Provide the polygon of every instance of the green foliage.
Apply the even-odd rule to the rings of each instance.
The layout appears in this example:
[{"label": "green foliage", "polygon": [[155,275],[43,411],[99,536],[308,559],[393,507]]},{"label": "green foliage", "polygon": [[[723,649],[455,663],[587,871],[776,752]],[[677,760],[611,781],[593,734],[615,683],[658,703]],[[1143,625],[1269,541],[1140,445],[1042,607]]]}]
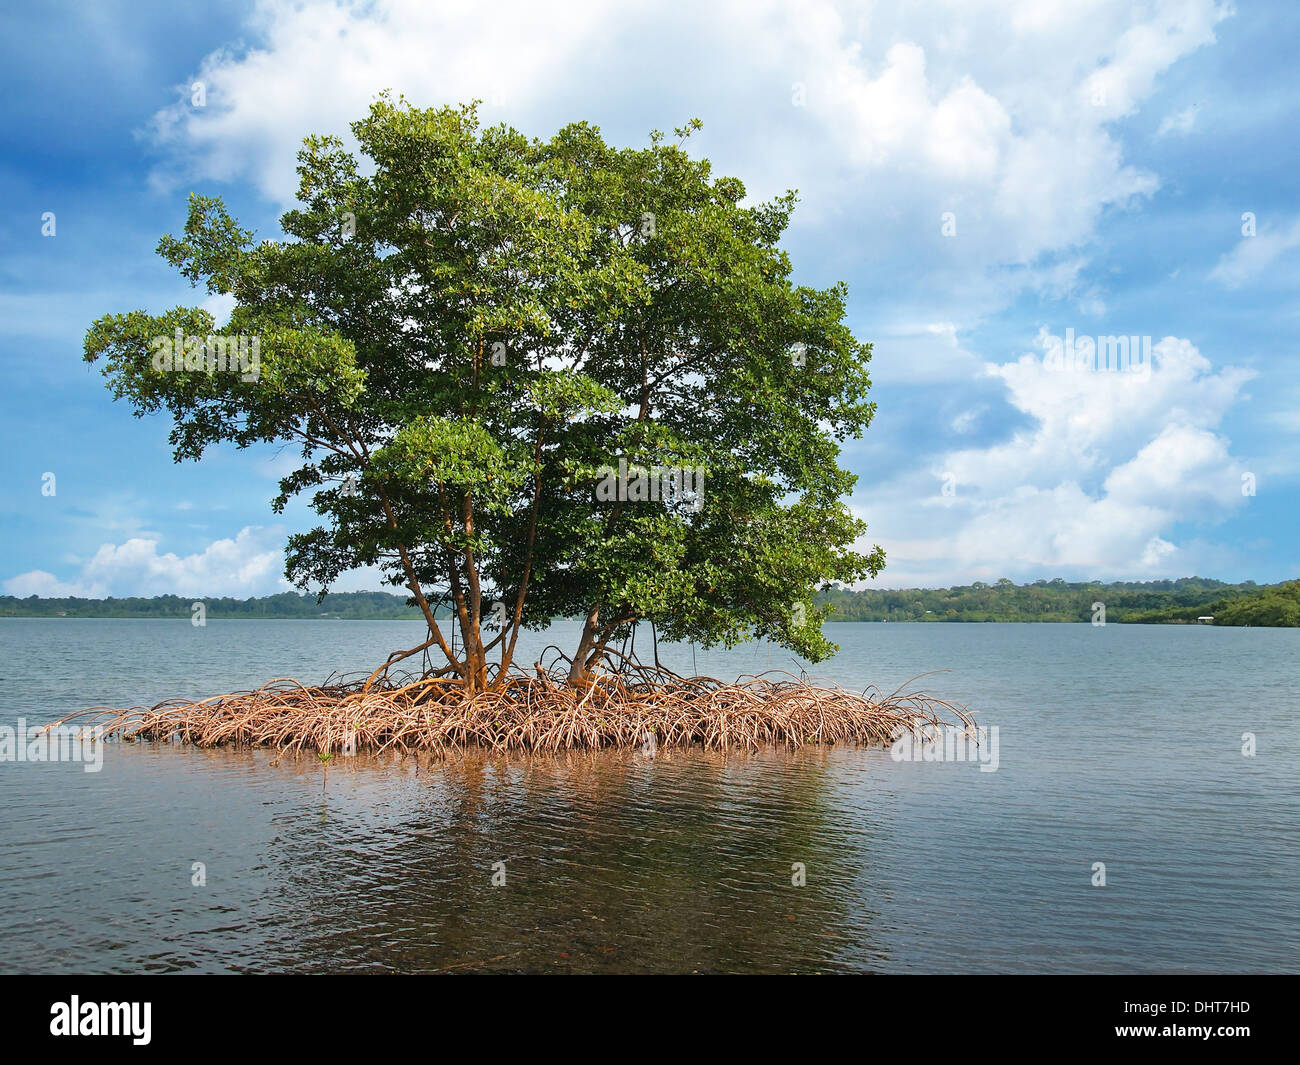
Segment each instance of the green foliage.
[{"label": "green foliage", "polygon": [[1134,620],[1151,622],[1171,621],[1178,622],[1194,622],[1198,616],[1213,616],[1215,625],[1291,627],[1300,626],[1300,579],[1271,586],[1245,588],[1240,586],[1232,590],[1231,594],[1218,597],[1198,609],[1174,608],[1147,613]]},{"label": "green foliage", "polygon": [[832,610],[831,621],[1090,622],[1095,601],[1105,603],[1107,622],[1157,623],[1162,622],[1195,622],[1198,616],[1214,615],[1216,624],[1253,624],[1290,625],[1300,623],[1295,617],[1297,582],[1261,588],[1252,581],[1237,585],[1196,577],[1183,579],[1103,584],[1099,582],[1068,583],[1060,578],[1019,586],[1004,577],[993,585],[982,582],[946,589],[865,590],[856,592],[838,588],[825,591],[817,600]]},{"label": "green foliage", "polygon": [[1258,595],[1216,603],[1212,609],[1216,625],[1244,626],[1300,626],[1300,579],[1262,590]]},{"label": "green foliage", "polygon": [[[762,634],[814,660],[831,653],[812,597],[828,581],[853,582],[878,573],[884,553],[854,551],[866,528],[842,502],[857,479],[838,465],[840,441],[860,435],[874,414],[866,368],[871,352],[844,324],[847,289],[798,286],[780,242],[796,197],[746,207],[744,185],[654,134],[646,149],[616,149],[586,122],[569,125],[545,142],[506,127],[480,128],[475,107],[417,109],[384,94],[352,129],[369,166],[361,166],[336,137],[310,137],[299,155],[299,205],[280,220],[288,240],[256,243],[216,199],[194,196],[182,237],[163,237],[158,251],[193,283],[238,300],[226,332],[260,337],[263,363],[256,381],[228,373],[157,372],[150,361],[153,336],[210,334],[217,325],[202,309],[106,316],[86,336],[86,359],[101,362],[113,391],[140,414],[169,414],[176,460],[195,459],[218,443],[290,442],[303,463],[282,480],[276,509],[306,491],[322,523],[290,539],[286,574],[297,587],[326,590],[344,570],[371,565],[411,591],[440,647],[452,658],[433,613],[441,603],[456,611],[465,658],[452,664],[472,685],[485,679],[480,618],[494,600],[508,606],[503,665],[519,626],[542,626],[554,616],[587,617],[577,668],[635,621],[653,620],[667,637],[724,645]],[[706,488],[698,501],[600,501],[594,492],[603,468],[622,458],[632,466],[702,469]]]}]

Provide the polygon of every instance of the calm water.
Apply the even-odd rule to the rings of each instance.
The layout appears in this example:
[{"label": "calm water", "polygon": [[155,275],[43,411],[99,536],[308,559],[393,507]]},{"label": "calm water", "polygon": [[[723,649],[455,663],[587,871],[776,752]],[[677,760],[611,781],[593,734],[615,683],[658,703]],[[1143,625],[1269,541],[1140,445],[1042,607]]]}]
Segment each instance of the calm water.
[{"label": "calm water", "polygon": [[[930,691],[966,703],[999,732],[999,770],[981,773],[974,764],[894,763],[886,752],[839,749],[719,757],[692,752],[582,754],[548,759],[469,757],[455,764],[351,758],[323,772],[312,756],[270,767],[268,752],[205,751],[169,746],[109,745],[99,774],[73,764],[0,764],[0,892],[6,911],[0,971],[857,971],[1214,972],[1300,970],[1300,630],[1060,625],[828,625],[842,653],[812,672],[846,684],[894,686],[925,670],[952,670],[923,682]],[[0,723],[42,722],[91,703],[125,705],[251,687],[278,675],[320,682],[334,669],[361,669],[416,641],[419,624],[400,622],[133,621],[0,619]],[[762,647],[696,656],[698,671],[727,676],[791,664],[789,653]],[[574,644],[575,628],[560,626],[532,644]],[[1107,886],[1091,886],[1093,862],[1106,863]],[[1257,756],[1242,756],[1242,733],[1256,734]],[[791,886],[792,864],[805,864],[807,886]],[[690,648],[662,656],[691,669]],[[205,864],[206,885],[193,886],[193,862]],[[506,885],[493,887],[494,864],[504,862]]]}]

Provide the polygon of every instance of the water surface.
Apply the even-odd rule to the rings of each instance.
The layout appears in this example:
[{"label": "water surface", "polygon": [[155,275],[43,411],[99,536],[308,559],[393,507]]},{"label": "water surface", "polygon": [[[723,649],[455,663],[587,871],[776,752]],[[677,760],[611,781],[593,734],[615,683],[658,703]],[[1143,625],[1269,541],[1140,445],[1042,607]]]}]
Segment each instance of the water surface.
[{"label": "water surface", "polygon": [[[840,748],[719,755],[688,751],[578,753],[554,758],[472,756],[450,763],[394,757],[339,759],[325,772],[311,755],[270,766],[271,753],[110,744],[99,774],[73,764],[0,764],[0,891],[8,914],[0,970],[41,972],[498,971],[1238,972],[1300,970],[1300,784],[1297,780],[1300,631],[1172,626],[933,624],[830,624],[841,655],[810,670],[845,685],[893,687],[928,669],[952,670],[921,682],[937,694],[966,703],[999,732],[999,769],[981,773],[975,764],[894,763],[887,752]],[[0,619],[0,723],[43,722],[90,703],[125,705],[246,688],[285,674],[310,682],[377,663],[390,648],[418,643],[418,622],[219,621]],[[772,667],[799,668],[787,652],[759,645],[728,653],[661,648],[676,667],[729,677]],[[561,624],[525,647],[524,662],[552,640],[571,648],[577,628]],[[1106,863],[1107,886],[1092,886],[1094,862]],[[1244,732],[1256,735],[1257,756],[1242,756]],[[791,884],[796,862],[807,872],[804,887]]]}]

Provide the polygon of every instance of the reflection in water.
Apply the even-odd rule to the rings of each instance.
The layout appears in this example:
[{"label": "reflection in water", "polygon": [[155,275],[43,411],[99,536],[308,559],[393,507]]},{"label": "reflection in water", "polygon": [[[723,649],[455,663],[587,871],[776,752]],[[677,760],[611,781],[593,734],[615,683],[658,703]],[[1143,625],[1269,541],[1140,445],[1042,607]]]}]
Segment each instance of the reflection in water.
[{"label": "reflection in water", "polygon": [[[310,754],[269,767],[270,752],[111,744],[103,774],[88,775],[71,766],[30,767],[37,809],[54,804],[49,788],[85,818],[79,829],[49,832],[36,815],[11,820],[4,891],[15,908],[45,915],[11,935],[0,954],[6,967],[45,971],[737,971],[810,971],[869,967],[886,954],[873,935],[874,911],[862,904],[855,878],[872,865],[882,828],[859,809],[832,805],[826,795],[836,759],[851,754],[860,770],[881,753],[812,751],[722,755],[662,750],[651,760],[635,752],[577,752],[554,758],[468,756],[450,764],[389,754],[336,760],[326,772]],[[166,811],[131,802],[140,793],[166,796]],[[505,884],[492,886],[495,863],[504,863]],[[806,885],[793,885],[795,862],[806,869]]]},{"label": "reflection in water", "polygon": [[[326,796],[314,818],[280,816],[260,858],[282,888],[271,904],[266,930],[293,941],[291,970],[382,969],[423,971],[447,968],[574,971],[638,969],[784,971],[834,968],[877,950],[860,924],[848,937],[850,891],[838,869],[870,863],[871,825],[835,825],[823,797],[824,755],[770,753],[727,760],[697,752],[661,753],[652,761],[633,754],[588,752],[554,759],[471,759],[415,766],[412,758],[331,770]],[[277,967],[273,954],[239,960],[239,968]],[[796,861],[807,869],[806,886],[792,885]],[[394,802],[393,774],[412,782]],[[504,863],[505,886],[492,886],[495,863]],[[300,771],[314,778],[321,772],[303,759]]]}]

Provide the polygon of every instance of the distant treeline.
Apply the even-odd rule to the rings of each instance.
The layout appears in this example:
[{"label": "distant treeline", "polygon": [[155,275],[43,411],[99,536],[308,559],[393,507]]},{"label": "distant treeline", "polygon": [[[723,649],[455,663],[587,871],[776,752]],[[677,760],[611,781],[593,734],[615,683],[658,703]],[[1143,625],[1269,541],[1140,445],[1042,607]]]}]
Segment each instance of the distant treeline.
[{"label": "distant treeline", "polygon": [[1246,626],[1300,627],[1300,579],[1278,584],[1260,587],[1247,594],[1225,594],[1200,610],[1183,607],[1171,607],[1126,619],[1135,622],[1195,622],[1198,613],[1213,615],[1215,625]]},{"label": "distant treeline", "polygon": [[1236,584],[1194,577],[1175,580],[1106,583],[1096,582],[1070,583],[1058,578],[1018,586],[1005,577],[992,584],[981,582],[947,589],[861,590],[827,589],[820,597],[835,608],[830,620],[844,621],[1049,622],[1080,622],[1093,620],[1095,603],[1105,604],[1105,621],[1125,623],[1195,623],[1198,617],[1212,615],[1217,625],[1300,626],[1300,581],[1261,586],[1252,581]]},{"label": "distant treeline", "polygon": [[[1300,579],[1274,585],[1232,584],[1203,578],[1123,583],[1069,583],[1061,579],[1018,585],[1005,578],[998,581],[945,589],[863,590],[830,589],[819,594],[819,602],[833,605],[832,621],[1079,622],[1092,621],[1096,603],[1104,604],[1107,623],[1195,623],[1200,616],[1212,615],[1216,625],[1300,626]],[[314,596],[289,592],[253,599],[164,596],[96,599],[0,596],[0,616],[130,618],[191,618],[194,603],[203,601],[208,618],[284,619],[321,617],[357,620],[418,619],[423,615],[402,596],[384,592],[331,593],[319,604]]]},{"label": "distant treeline", "polygon": [[360,592],[330,593],[319,604],[315,596],[288,592],[270,596],[248,599],[165,596],[93,599],[0,596],[0,616],[19,616],[105,618],[191,618],[195,602],[203,602],[208,619],[232,618],[253,619],[336,618],[360,620],[417,619],[422,616],[417,607],[407,605],[407,597],[383,592]]}]

